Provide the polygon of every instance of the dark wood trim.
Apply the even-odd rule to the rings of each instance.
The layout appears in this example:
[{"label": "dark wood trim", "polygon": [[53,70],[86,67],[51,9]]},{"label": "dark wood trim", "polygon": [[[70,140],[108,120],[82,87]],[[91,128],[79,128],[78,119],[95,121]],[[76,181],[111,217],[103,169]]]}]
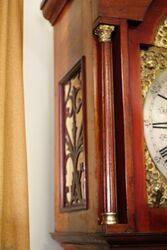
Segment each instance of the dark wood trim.
[{"label": "dark wood trim", "polygon": [[153,0],[147,11],[143,21],[138,27],[136,30],[136,34],[134,35],[138,36],[138,42],[139,40],[142,44],[151,45],[154,43],[155,34],[157,30],[157,28],[166,16],[167,14],[167,2],[163,0]]},{"label": "dark wood trim", "polygon": [[99,17],[94,21],[93,28],[94,29],[101,24],[105,24],[109,25],[120,26],[122,21],[123,20],[127,20],[125,19],[124,19],[120,20],[122,19],[109,17],[101,16]]},{"label": "dark wood trim", "polygon": [[[120,247],[130,247],[130,249],[135,249],[143,247],[146,247],[153,250],[167,249],[167,234],[159,234],[145,233],[147,234],[141,233],[130,233],[132,234],[126,233],[107,234],[101,233],[86,233],[60,232],[55,232],[51,234],[52,238],[62,244],[72,244],[97,245],[103,245],[103,246],[107,245],[113,248],[119,249],[117,248]],[[147,248],[142,248],[142,249],[146,249]],[[125,249],[127,248],[122,248]]]},{"label": "dark wood trim", "polygon": [[[105,1],[107,0],[100,0],[98,4],[97,2],[98,8],[98,12],[97,17],[104,17],[108,18],[112,17],[115,19],[123,19],[136,20],[140,21],[144,19],[143,18],[152,0],[140,0],[140,4],[138,0],[134,0],[127,4],[127,0],[123,1],[125,2],[120,1],[116,4],[115,5],[115,0],[110,0],[110,3],[108,4],[108,8],[105,7]],[[41,9],[45,18],[50,21],[51,24],[54,25],[58,17],[64,8],[66,4],[67,4],[73,0],[43,0],[41,4]],[[129,9],[129,14],[128,12]]]},{"label": "dark wood trim", "polygon": [[[120,54],[121,70],[120,75],[121,73],[121,80],[122,92],[123,108],[124,130],[124,144],[125,150],[124,148],[125,156],[125,167],[124,165],[126,190],[126,196],[127,222],[129,229],[129,231],[134,231],[135,224],[134,220],[135,208],[134,203],[135,199],[134,194],[134,172],[133,165],[132,144],[132,138],[131,134],[132,128],[131,109],[131,105],[129,97],[130,96],[129,67],[129,61],[128,40],[128,25],[127,20],[121,20],[120,25]],[[121,187],[120,185],[119,189],[120,191]]]},{"label": "dark wood trim", "polygon": [[120,0],[114,1],[116,0],[99,0],[99,16],[105,16],[109,17],[118,18],[130,20],[137,20],[142,21],[149,6],[154,0],[123,0],[125,1]]},{"label": "dark wood trim", "polygon": [[66,4],[70,2],[72,0],[43,0],[41,4],[41,9],[43,13],[43,16],[53,25],[55,24],[56,20],[60,14],[63,10]]},{"label": "dark wood trim", "polygon": [[76,244],[83,244],[81,243],[88,244],[106,244],[106,243],[102,236],[105,234],[99,233],[90,233],[70,232],[55,232],[51,234],[52,238],[62,244],[66,243],[71,244],[69,243]]},{"label": "dark wood trim", "polygon": [[140,46],[136,42],[136,37],[133,31],[129,31],[129,46],[130,68],[130,84],[131,94],[130,99],[131,97],[132,117],[132,123],[133,153],[134,173],[135,185],[135,198],[136,214],[135,218],[137,226],[137,230],[142,231],[149,231],[148,215],[147,206],[146,183],[146,176],[144,160],[144,141],[143,118],[143,107],[141,91],[140,72]]}]

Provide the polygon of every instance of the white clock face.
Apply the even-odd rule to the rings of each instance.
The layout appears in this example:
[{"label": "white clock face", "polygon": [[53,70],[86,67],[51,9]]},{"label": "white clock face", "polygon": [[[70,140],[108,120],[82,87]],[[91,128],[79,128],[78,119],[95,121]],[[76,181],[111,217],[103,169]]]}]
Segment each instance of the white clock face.
[{"label": "white clock face", "polygon": [[149,90],[145,99],[144,108],[144,129],[145,139],[148,149],[153,160],[156,166],[167,179],[167,70],[165,70],[152,84]]}]

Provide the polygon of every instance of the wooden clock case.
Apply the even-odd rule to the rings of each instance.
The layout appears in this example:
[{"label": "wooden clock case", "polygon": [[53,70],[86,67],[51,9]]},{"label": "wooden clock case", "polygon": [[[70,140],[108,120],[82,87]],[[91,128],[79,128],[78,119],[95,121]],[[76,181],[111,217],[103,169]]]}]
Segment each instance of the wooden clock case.
[{"label": "wooden clock case", "polygon": [[[154,45],[155,36],[159,26],[167,15],[167,2],[163,0],[116,0],[46,0],[40,5],[44,16],[54,26],[55,76],[56,143],[55,178],[55,219],[56,227],[52,237],[63,245],[65,249],[167,249],[167,208],[149,208],[147,201],[146,182],[146,173],[144,159],[143,107],[141,92],[140,51],[141,47],[149,47]],[[87,110],[85,114],[87,145],[86,149],[87,161],[87,196],[88,202],[86,210],[70,211],[62,212],[60,206],[62,197],[60,172],[61,168],[60,160],[62,152],[60,146],[61,135],[60,110],[59,82],[74,66],[84,55],[85,59],[85,72],[86,98],[84,104]]]}]

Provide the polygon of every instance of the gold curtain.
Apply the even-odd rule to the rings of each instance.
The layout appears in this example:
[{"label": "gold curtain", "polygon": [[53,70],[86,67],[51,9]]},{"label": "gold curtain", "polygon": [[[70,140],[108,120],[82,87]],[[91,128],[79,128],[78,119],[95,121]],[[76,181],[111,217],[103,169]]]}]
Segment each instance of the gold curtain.
[{"label": "gold curtain", "polygon": [[28,202],[27,179],[26,152],[24,114],[23,89],[23,72],[22,68],[23,64],[23,41],[22,37],[23,33],[23,0],[0,0],[0,250],[29,250],[29,238],[28,215]]}]

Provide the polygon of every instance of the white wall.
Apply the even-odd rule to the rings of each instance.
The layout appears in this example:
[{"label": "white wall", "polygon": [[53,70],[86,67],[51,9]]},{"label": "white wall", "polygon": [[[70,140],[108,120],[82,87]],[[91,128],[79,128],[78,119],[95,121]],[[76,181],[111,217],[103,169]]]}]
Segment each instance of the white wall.
[{"label": "white wall", "polygon": [[54,149],[54,106],[53,55],[53,29],[49,23],[43,18],[40,9],[40,0],[24,0],[24,79],[25,101],[26,130],[27,144],[28,169],[29,187],[29,203],[30,225],[30,238],[31,250],[53,250],[60,249],[58,245],[49,237],[49,232],[53,232],[54,228],[53,182]]}]

